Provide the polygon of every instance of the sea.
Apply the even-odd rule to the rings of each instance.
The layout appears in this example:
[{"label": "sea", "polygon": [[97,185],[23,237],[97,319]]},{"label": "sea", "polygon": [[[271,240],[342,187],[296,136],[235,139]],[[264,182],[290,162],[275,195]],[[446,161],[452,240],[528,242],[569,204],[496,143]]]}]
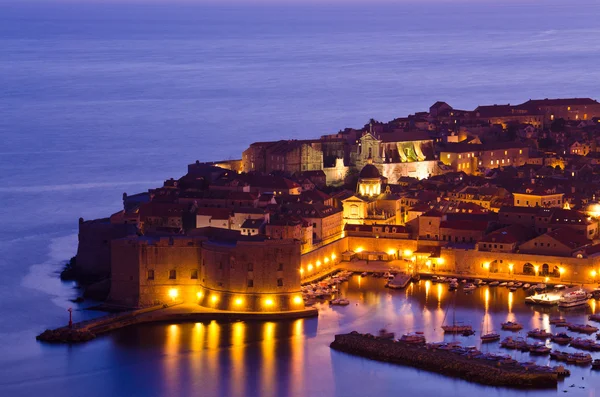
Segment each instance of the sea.
[{"label": "sea", "polygon": [[[439,329],[449,303],[448,293],[422,283],[405,292],[390,292],[374,280],[353,280],[345,287],[352,304],[342,309],[321,305],[319,318],[291,322],[163,324],[123,329],[82,345],[45,345],[34,340],[42,330],[66,324],[71,306],[76,321],[100,315],[70,301],[81,293],[75,283],[59,281],[58,272],[76,252],[78,219],[102,218],[120,210],[122,193],[138,193],[185,174],[187,163],[238,158],[251,141],[313,138],[349,127],[362,127],[372,118],[383,121],[425,110],[439,99],[458,109],[472,109],[481,104],[519,103],[532,98],[565,97],[598,97],[600,85],[600,2],[592,0],[366,1],[236,3],[192,1],[32,1],[0,0],[0,343],[0,396],[377,396],[416,395],[421,396],[600,395],[600,376],[588,369],[573,369],[574,375],[552,392],[518,391],[487,387],[404,367],[347,356],[328,348],[335,334],[348,331],[375,332],[383,326],[398,333],[422,329],[431,341],[444,338]],[[458,299],[456,313],[478,328],[491,314],[493,326],[512,316],[530,327],[546,324],[549,314],[523,305],[523,294],[480,290],[471,298]],[[585,320],[585,312],[574,312],[573,320]],[[479,344],[477,337],[464,343]]]}]

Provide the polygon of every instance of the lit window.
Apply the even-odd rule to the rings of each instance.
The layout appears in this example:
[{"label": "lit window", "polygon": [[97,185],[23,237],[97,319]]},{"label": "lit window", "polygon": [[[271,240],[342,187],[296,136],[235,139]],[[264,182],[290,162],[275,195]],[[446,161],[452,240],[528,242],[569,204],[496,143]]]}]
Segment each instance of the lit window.
[{"label": "lit window", "polygon": [[505,154],[506,156],[508,152],[505,150]]},{"label": "lit window", "polygon": [[447,158],[449,159],[450,158],[450,154],[447,154]]},{"label": "lit window", "polygon": [[522,149],[520,149],[519,152],[519,154],[522,154]]},{"label": "lit window", "polygon": [[462,157],[461,153],[460,155],[459,153],[458,158],[461,159]]}]

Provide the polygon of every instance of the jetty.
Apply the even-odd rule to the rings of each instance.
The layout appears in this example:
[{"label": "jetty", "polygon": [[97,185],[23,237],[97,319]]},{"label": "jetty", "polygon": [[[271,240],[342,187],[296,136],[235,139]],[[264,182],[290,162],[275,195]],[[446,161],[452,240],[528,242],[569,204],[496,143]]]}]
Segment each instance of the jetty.
[{"label": "jetty", "polygon": [[389,280],[387,284],[385,285],[389,288],[394,289],[402,289],[406,287],[408,285],[412,278],[410,274],[396,274],[393,279]]},{"label": "jetty", "polygon": [[316,317],[318,313],[317,309],[310,307],[302,310],[269,312],[251,312],[218,310],[202,307],[198,305],[177,303],[173,303],[169,305],[162,305],[112,314],[54,329],[47,329],[35,338],[39,341],[51,343],[78,343],[90,341],[100,335],[132,325],[165,322],[179,323],[186,322],[204,322],[213,320],[226,322],[243,321],[271,321],[288,320],[300,318]]},{"label": "jetty", "polygon": [[335,350],[375,360],[410,366],[437,373],[491,386],[525,389],[541,389],[556,388],[558,383],[558,373],[552,368],[519,363],[514,360],[504,359],[497,357],[491,358],[481,354],[470,354],[458,349],[454,350],[436,349],[404,343],[400,341],[379,338],[370,334],[362,334],[355,331],[348,334],[337,334],[330,347]]}]

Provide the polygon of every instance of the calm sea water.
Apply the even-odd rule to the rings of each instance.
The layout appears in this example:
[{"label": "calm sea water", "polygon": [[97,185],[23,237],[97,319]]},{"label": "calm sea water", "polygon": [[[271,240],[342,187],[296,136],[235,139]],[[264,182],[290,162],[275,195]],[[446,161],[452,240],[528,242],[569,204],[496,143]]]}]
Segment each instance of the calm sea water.
[{"label": "calm sea water", "polygon": [[[479,104],[518,102],[533,98],[598,95],[600,34],[598,1],[576,1],[489,2],[327,6],[127,5],[67,4],[0,1],[0,316],[0,395],[14,396],[39,394],[67,396],[144,395],[336,395],[340,396],[395,395],[399,393],[461,395],[510,395],[507,391],[482,387],[413,370],[349,357],[330,351],[328,345],[336,332],[353,330],[375,331],[383,325],[395,330],[421,327],[435,338],[441,315],[432,289],[426,299],[424,285],[407,296],[364,285],[351,287],[350,296],[361,304],[341,309],[322,308],[320,318],[289,323],[160,325],[127,329],[81,346],[47,346],[36,343],[33,337],[43,329],[65,323],[69,299],[78,295],[72,284],[59,282],[55,274],[76,249],[77,217],[95,218],[118,211],[122,192],[135,193],[184,173],[186,163],[240,157],[241,151],[254,140],[316,137],[348,126],[361,127],[370,117],[385,120],[428,108],[435,100],[445,100],[457,108],[473,108]],[[593,395],[592,387],[600,387],[598,377],[584,371],[568,394]],[[464,315],[478,325],[483,319],[485,299],[464,301]],[[488,304],[496,324],[508,314],[506,296],[497,300],[493,292]],[[517,294],[512,308],[533,326],[544,316],[523,307]],[[82,319],[96,314],[77,308],[75,319]],[[469,304],[476,309],[470,315],[465,311]]]}]

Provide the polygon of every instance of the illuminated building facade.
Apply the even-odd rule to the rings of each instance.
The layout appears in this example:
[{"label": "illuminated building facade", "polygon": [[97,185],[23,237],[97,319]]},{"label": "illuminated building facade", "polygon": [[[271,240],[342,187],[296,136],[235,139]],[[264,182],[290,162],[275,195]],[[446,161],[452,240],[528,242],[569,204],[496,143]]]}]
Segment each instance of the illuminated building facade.
[{"label": "illuminated building facade", "polygon": [[300,291],[300,270],[301,242],[293,240],[268,240],[255,236],[242,236],[236,232],[207,228],[198,230],[203,234],[197,236],[145,237],[132,236],[112,241],[112,272],[109,302],[126,307],[143,307],[172,302],[196,303],[202,306],[222,310],[257,312],[287,311],[304,309]]}]

